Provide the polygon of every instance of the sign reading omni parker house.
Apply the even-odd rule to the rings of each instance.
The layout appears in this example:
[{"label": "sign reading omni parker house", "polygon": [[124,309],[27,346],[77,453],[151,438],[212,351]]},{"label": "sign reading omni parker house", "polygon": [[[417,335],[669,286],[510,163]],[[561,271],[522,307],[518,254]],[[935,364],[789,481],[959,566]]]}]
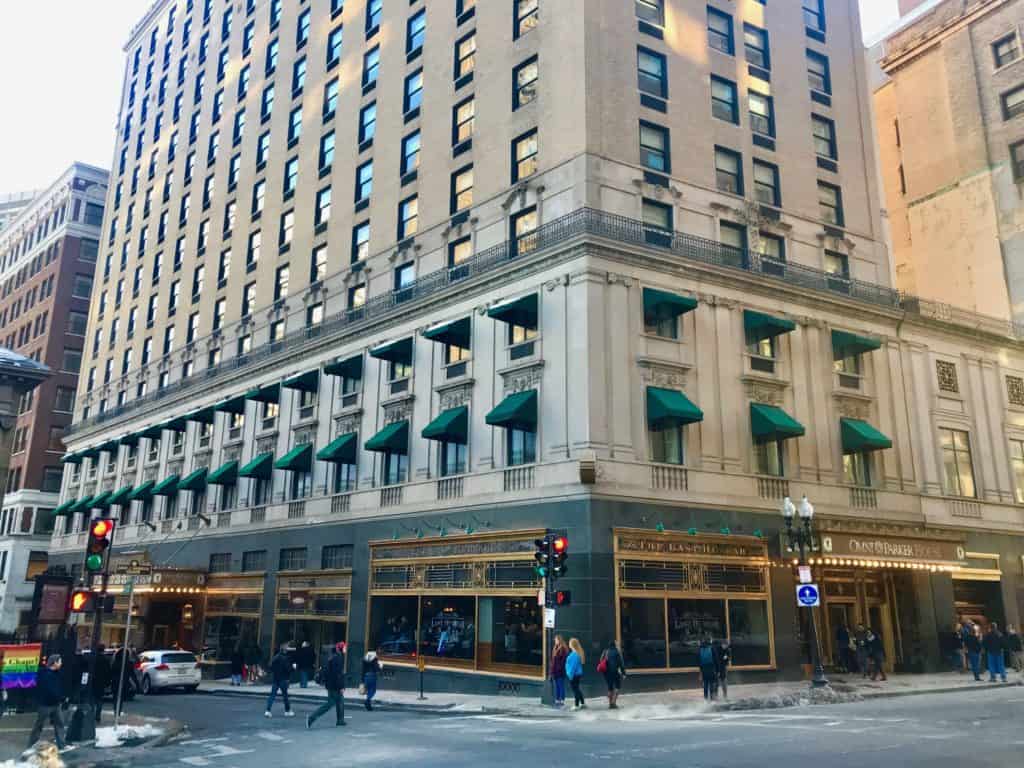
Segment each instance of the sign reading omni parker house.
[{"label": "sign reading omni parker house", "polygon": [[827,556],[837,557],[874,558],[890,560],[903,560],[932,563],[962,563],[965,559],[965,553],[962,545],[954,541],[902,538],[840,533],[826,533],[821,536],[822,553]]}]

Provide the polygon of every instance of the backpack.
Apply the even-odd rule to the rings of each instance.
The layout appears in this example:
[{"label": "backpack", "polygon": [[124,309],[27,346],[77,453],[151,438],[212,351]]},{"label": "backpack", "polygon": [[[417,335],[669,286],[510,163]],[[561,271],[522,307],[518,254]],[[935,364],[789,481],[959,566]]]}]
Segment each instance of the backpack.
[{"label": "backpack", "polygon": [[700,647],[699,657],[701,667],[712,666],[715,664],[713,649],[710,645],[705,645]]}]

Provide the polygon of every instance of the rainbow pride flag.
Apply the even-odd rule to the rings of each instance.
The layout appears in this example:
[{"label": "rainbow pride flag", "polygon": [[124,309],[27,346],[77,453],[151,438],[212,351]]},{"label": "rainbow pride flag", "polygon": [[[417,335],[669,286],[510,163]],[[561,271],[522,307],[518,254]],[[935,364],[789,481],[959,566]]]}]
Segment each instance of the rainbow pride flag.
[{"label": "rainbow pride flag", "polygon": [[0,654],[2,658],[2,689],[14,689],[35,688],[42,646],[38,644],[8,645],[0,645]]}]

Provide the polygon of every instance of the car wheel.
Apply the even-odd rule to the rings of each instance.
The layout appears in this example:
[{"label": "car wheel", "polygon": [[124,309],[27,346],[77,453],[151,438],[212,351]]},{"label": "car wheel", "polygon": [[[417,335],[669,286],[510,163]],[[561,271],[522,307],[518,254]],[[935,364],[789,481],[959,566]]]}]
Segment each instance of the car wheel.
[{"label": "car wheel", "polygon": [[151,681],[149,676],[144,676],[142,682],[141,688],[141,692],[145,695],[149,695],[153,693],[153,689]]}]

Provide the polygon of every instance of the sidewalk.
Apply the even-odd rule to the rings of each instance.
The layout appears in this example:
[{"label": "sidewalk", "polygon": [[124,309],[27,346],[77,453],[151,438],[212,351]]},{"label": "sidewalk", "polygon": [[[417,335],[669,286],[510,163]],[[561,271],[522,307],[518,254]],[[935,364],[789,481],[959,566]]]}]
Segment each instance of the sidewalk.
[{"label": "sidewalk", "polygon": [[[855,675],[835,675],[830,678],[831,686],[829,690],[812,694],[806,681],[729,686],[729,698],[709,705],[704,702],[701,689],[695,688],[648,693],[628,694],[629,682],[627,677],[619,702],[622,709],[698,712],[774,708],[855,701],[867,699],[984,689],[1009,685],[1024,685],[1024,677],[1011,671],[1009,683],[976,682],[970,674],[944,673],[917,675],[892,675],[886,682],[865,680]],[[416,691],[393,691],[379,690],[374,702],[375,707],[434,713],[472,713],[509,714],[527,717],[550,716],[557,711],[540,703],[536,696],[522,697],[430,692],[421,702]],[[204,681],[198,692],[210,695],[242,696],[265,699],[269,695],[270,685],[234,686],[222,681]],[[326,698],[325,690],[311,682],[307,690],[292,685],[289,690],[290,698],[296,701],[318,703]],[[362,706],[363,700],[354,689],[346,691],[345,706]],[[600,709],[600,700],[592,699],[595,709]]]}]

